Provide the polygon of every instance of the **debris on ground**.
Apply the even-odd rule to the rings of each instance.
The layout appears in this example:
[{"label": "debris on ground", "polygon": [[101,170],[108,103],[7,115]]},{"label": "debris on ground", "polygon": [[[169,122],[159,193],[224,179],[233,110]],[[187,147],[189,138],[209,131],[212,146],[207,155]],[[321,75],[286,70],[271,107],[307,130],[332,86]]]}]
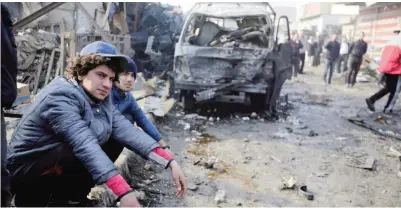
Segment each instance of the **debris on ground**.
[{"label": "debris on ground", "polygon": [[347,166],[364,169],[371,170],[373,170],[375,162],[375,160],[373,157],[369,156],[362,156],[360,157],[347,157],[346,164]]},{"label": "debris on ground", "polygon": [[388,154],[390,156],[401,157],[401,149],[396,149],[395,147],[391,146],[390,146]]},{"label": "debris on ground", "polygon": [[195,191],[199,188],[198,185],[195,184],[191,182],[189,182],[187,186],[187,189],[193,191]]},{"label": "debris on ground", "polygon": [[216,193],[215,197],[214,199],[217,204],[219,204],[225,202],[225,200],[226,192],[223,190],[218,190]]},{"label": "debris on ground", "polygon": [[184,22],[183,15],[181,8],[165,4],[154,2],[127,2],[126,7],[127,23],[131,37],[131,46],[135,51],[135,55],[134,59],[140,71],[145,72],[145,78],[149,78],[156,74],[163,76],[168,72],[172,71],[173,67],[174,44],[175,44],[176,36],[180,34]]},{"label": "debris on ground", "polygon": [[309,191],[308,190],[306,185],[301,185],[303,186],[300,186],[298,191],[299,195],[305,197],[309,200],[313,200],[314,198],[314,194]]},{"label": "debris on ground", "polygon": [[281,179],[282,184],[281,188],[282,190],[285,189],[294,189],[296,186],[297,181],[295,177],[291,176],[286,176]]},{"label": "debris on ground", "polygon": [[324,178],[328,176],[330,174],[327,172],[314,172],[313,175],[315,175],[317,177]]},{"label": "debris on ground", "polygon": [[309,137],[313,137],[318,136],[318,133],[317,133],[312,130],[311,129],[308,135]]},{"label": "debris on ground", "polygon": [[242,117],[242,120],[245,121],[249,121],[251,119],[248,117]]}]

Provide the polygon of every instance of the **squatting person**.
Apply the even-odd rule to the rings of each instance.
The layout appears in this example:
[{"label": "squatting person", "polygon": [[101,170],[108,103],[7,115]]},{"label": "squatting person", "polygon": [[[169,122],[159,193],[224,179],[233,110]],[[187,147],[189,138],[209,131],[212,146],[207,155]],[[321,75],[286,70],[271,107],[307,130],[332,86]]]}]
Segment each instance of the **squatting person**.
[{"label": "squatting person", "polygon": [[115,108],[109,95],[112,89],[113,82],[118,79],[117,75],[126,68],[127,62],[124,56],[118,54],[114,47],[106,43],[98,41],[85,46],[79,55],[70,59],[67,68],[68,77],[58,77],[49,84],[38,94],[29,110],[21,119],[12,137],[7,160],[7,168],[10,172],[10,182],[12,191],[15,195],[15,202],[16,206],[42,207],[47,206],[93,206],[87,196],[94,184],[105,184],[116,196],[123,207],[133,207],[140,206],[131,188],[123,178],[113,163],[118,157],[121,145],[139,154],[144,158],[153,160],[167,168],[171,168],[173,178],[177,187],[176,197],[183,197],[186,192],[186,181],[179,165],[173,160],[173,156],[161,148],[159,144],[145,133],[133,125]]},{"label": "squatting person", "polygon": [[124,72],[118,74],[118,80],[114,82],[111,95],[115,106],[126,118],[134,124],[136,123],[142,130],[159,143],[160,146],[164,149],[168,149],[170,148],[164,140],[163,140],[161,135],[158,131],[154,124],[146,117],[144,113],[138,105],[135,99],[130,92],[134,89],[135,85],[134,85],[137,74],[137,67],[134,61],[130,57],[126,56],[124,57],[128,60],[128,65]]}]

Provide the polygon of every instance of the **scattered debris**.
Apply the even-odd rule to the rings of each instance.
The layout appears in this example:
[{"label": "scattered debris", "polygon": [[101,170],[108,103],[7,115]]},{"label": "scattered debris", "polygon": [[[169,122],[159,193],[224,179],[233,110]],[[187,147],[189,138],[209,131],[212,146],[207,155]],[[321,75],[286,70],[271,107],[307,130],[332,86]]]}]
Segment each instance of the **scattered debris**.
[{"label": "scattered debris", "polygon": [[242,120],[247,121],[251,120],[250,119],[249,117],[242,117]]},{"label": "scattered debris", "polygon": [[214,199],[217,204],[223,203],[225,200],[226,192],[223,190],[218,190],[216,193],[215,197]]},{"label": "scattered debris", "polygon": [[324,178],[328,176],[330,174],[327,172],[314,172],[313,174],[317,177]]},{"label": "scattered debris", "polygon": [[204,183],[200,178],[199,176],[198,176],[194,178],[193,181],[194,184],[199,186],[200,185]]},{"label": "scattered debris", "polygon": [[244,159],[248,160],[252,160],[253,158],[250,156],[248,156]]},{"label": "scattered debris", "polygon": [[399,150],[395,148],[392,146],[390,146],[388,154],[390,156],[401,157],[401,150]]},{"label": "scattered debris", "polygon": [[309,137],[313,137],[318,136],[318,133],[317,133],[312,130],[311,129],[308,135]]},{"label": "scattered debris", "polygon": [[250,141],[250,139],[249,138],[245,138],[244,141],[245,143],[249,143]]},{"label": "scattered debris", "polygon": [[251,118],[257,118],[258,116],[254,111],[251,115]]},{"label": "scattered debris", "polygon": [[216,121],[220,121],[220,117],[217,117]]},{"label": "scattered debris", "polygon": [[146,199],[146,195],[144,191],[139,191],[135,190],[134,193],[135,197],[139,200],[143,200],[142,201]]},{"label": "scattered debris", "polygon": [[144,165],[144,169],[148,171],[151,171],[152,169],[152,168],[151,164],[147,163]]},{"label": "scattered debris", "polygon": [[237,201],[236,205],[237,203],[237,206],[243,206],[243,201],[242,200],[240,201],[241,200]]},{"label": "scattered debris", "polygon": [[286,130],[290,133],[294,132],[293,131],[293,129],[289,127],[285,127]]},{"label": "scattered debris", "polygon": [[337,137],[336,140],[343,141],[343,140],[347,140],[347,138],[345,137]]},{"label": "scattered debris", "polygon": [[185,121],[180,120],[179,122],[178,120],[178,124],[182,126],[183,126],[185,131],[189,130],[190,128],[191,127],[189,123],[183,122]]},{"label": "scattered debris", "polygon": [[198,188],[199,187],[195,184],[191,182],[189,182],[187,186],[187,189],[192,191],[196,191]]},{"label": "scattered debris", "polygon": [[211,116],[208,120],[208,121],[213,122],[214,120],[213,116],[212,118]]},{"label": "scattered debris", "polygon": [[373,170],[374,166],[375,160],[373,157],[369,156],[363,156],[361,157],[348,157],[346,163],[347,166],[364,169],[371,170]]},{"label": "scattered debris", "polygon": [[186,114],[184,117],[184,119],[195,119],[200,115],[196,114]]},{"label": "scattered debris", "polygon": [[294,189],[296,187],[296,183],[297,181],[295,177],[291,176],[286,176],[288,177],[284,177],[280,180],[282,181],[282,185],[281,189],[283,190],[284,189]]},{"label": "scattered debris", "polygon": [[306,197],[309,200],[313,200],[314,198],[313,192],[312,194],[310,191],[309,192],[306,185],[301,185],[303,186],[300,186],[298,191],[299,195]]}]

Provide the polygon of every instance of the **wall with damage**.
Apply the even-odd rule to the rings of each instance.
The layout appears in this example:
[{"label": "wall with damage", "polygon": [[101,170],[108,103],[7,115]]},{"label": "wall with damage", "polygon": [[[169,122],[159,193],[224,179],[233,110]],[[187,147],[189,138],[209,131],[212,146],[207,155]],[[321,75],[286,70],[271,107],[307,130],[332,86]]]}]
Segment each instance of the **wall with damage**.
[{"label": "wall with damage", "polygon": [[[91,20],[87,18],[81,10],[72,3],[64,3],[64,4],[46,14],[29,24],[23,28],[39,28],[44,29],[48,26],[56,25],[54,29],[58,34],[61,30],[61,22],[64,22],[64,26],[66,31],[72,30],[75,26],[77,33],[86,33],[94,31]],[[52,2],[14,2],[12,3],[7,3],[6,5],[10,10],[11,15],[14,21],[18,21],[35,12]],[[103,6],[102,2],[82,2],[83,7],[88,11],[92,18],[96,19],[96,21],[99,25],[103,25],[103,20],[106,12]],[[104,30],[107,31],[109,30],[109,25],[105,24]]]}]

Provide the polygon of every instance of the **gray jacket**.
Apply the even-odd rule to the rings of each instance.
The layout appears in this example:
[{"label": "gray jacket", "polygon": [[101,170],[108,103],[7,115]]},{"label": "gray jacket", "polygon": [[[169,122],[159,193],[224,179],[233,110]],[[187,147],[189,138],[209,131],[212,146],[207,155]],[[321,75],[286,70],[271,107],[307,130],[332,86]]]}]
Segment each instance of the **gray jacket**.
[{"label": "gray jacket", "polygon": [[133,126],[114,106],[110,96],[99,103],[94,103],[77,83],[60,76],[55,79],[38,94],[29,110],[24,115],[20,121],[12,137],[7,160],[7,167],[10,171],[11,178],[21,181],[30,176],[38,176],[44,171],[55,165],[63,155],[74,155],[87,169],[96,183],[101,185],[114,175],[119,173],[116,167],[100,147],[111,137],[115,139],[129,149],[138,153],[146,159],[153,149],[159,146],[155,140],[139,129]]}]

